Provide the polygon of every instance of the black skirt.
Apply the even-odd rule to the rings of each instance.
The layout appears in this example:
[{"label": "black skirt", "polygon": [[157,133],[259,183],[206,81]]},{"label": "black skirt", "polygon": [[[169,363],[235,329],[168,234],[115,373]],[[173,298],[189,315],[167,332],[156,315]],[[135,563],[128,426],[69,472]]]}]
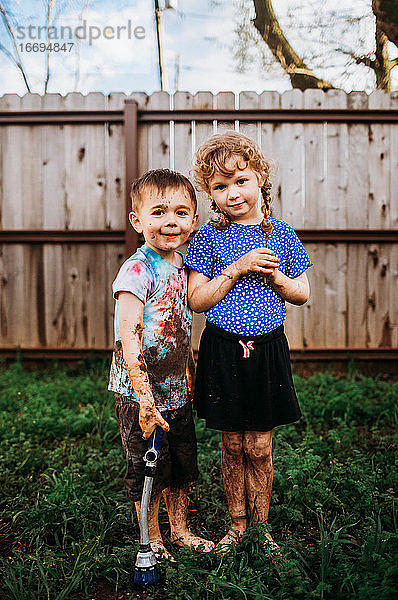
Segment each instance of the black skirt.
[{"label": "black skirt", "polygon": [[283,325],[265,335],[243,336],[228,332],[213,324],[207,322],[200,343],[196,377],[194,405],[200,418],[204,418],[209,428],[225,431],[268,431],[279,425],[295,422],[300,419],[301,413],[293,383],[290,362],[289,349]]}]

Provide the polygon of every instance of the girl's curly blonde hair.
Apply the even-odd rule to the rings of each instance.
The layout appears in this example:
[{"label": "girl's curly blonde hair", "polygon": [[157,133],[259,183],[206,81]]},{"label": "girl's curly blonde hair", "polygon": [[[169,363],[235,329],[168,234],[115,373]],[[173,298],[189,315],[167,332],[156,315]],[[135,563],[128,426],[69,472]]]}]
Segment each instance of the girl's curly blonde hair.
[{"label": "girl's curly blonde hair", "polygon": [[[238,169],[249,168],[258,174],[264,181],[261,190],[263,200],[261,210],[264,216],[259,228],[266,234],[272,233],[272,223],[266,220],[270,214],[271,192],[272,185],[269,179],[271,164],[264,156],[258,145],[250,138],[236,131],[227,131],[227,132],[215,134],[197,148],[194,159],[193,176],[198,189],[207,193],[210,197],[210,181],[217,172],[226,177],[234,175],[235,169],[227,169],[226,164],[233,155],[243,160],[237,162]],[[220,210],[214,200],[211,198],[211,208],[217,215],[217,219],[211,219],[211,223],[217,228],[222,230],[229,228],[231,221],[230,217]]]}]

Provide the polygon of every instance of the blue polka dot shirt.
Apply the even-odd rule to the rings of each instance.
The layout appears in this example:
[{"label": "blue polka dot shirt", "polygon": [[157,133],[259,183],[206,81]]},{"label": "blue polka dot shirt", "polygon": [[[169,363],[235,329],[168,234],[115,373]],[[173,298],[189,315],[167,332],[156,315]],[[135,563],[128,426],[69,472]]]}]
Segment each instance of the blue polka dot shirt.
[{"label": "blue polka dot shirt", "polygon": [[[249,225],[232,222],[227,230],[218,230],[210,223],[204,224],[190,243],[186,258],[186,265],[212,279],[219,275],[226,267],[254,248],[265,246],[274,251],[275,255],[280,258],[279,270],[290,278],[296,278],[312,265],[307,253],[292,227],[284,221],[269,217],[273,227],[271,234],[265,234],[258,225]],[[205,313],[208,321],[228,331],[241,335],[260,335],[270,332],[282,324],[286,317],[285,301],[265,280],[263,276],[257,273],[248,273],[240,278],[224,298]]]}]

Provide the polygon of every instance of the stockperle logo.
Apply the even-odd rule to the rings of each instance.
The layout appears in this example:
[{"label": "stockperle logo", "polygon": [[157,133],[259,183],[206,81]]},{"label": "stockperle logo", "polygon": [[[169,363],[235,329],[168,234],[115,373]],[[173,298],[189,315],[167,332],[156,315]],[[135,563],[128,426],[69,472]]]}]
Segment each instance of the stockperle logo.
[{"label": "stockperle logo", "polygon": [[77,39],[78,40],[88,40],[90,46],[92,42],[101,38],[109,40],[134,39],[141,40],[146,37],[146,33],[145,28],[141,25],[133,25],[132,21],[128,20],[126,24],[114,26],[106,25],[103,27],[88,24],[84,19],[81,24],[75,27],[67,26],[51,26],[49,27],[36,25],[20,26],[16,27],[16,38],[20,40],[25,40],[62,41]]}]

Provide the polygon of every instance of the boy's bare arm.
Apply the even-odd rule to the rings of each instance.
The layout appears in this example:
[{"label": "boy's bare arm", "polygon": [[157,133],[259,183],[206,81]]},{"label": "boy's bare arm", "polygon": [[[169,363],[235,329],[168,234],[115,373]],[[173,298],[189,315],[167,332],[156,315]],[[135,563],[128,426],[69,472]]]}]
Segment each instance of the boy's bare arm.
[{"label": "boy's bare arm", "polygon": [[166,431],[170,430],[168,424],[162,417],[156,408],[149,381],[147,369],[142,350],[143,316],[144,303],[133,294],[128,292],[119,292],[119,321],[124,360],[125,360],[129,376],[140,406],[139,417],[139,423],[142,430],[144,439],[148,439],[157,425],[161,426]]}]

